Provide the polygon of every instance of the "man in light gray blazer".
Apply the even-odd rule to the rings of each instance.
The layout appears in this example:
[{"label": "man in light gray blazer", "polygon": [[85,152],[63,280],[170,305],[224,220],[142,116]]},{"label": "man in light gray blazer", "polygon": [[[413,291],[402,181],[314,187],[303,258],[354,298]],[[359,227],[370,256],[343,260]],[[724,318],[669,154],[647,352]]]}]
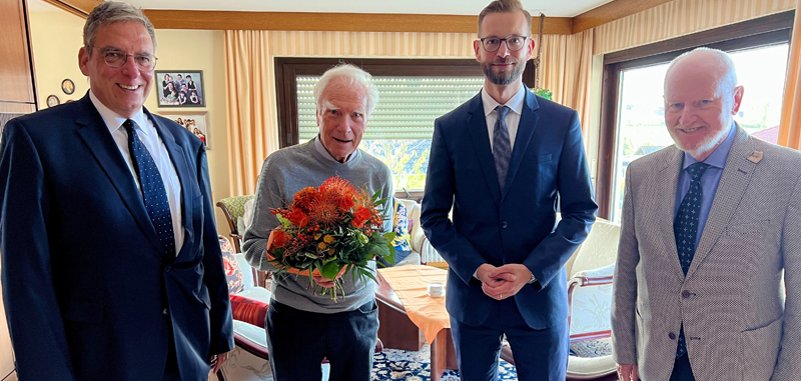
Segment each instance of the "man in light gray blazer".
[{"label": "man in light gray blazer", "polygon": [[[734,380],[798,380],[801,375],[801,153],[753,138],[733,121],[742,100],[743,86],[738,86],[733,64],[725,52],[700,48],[676,58],[668,68],[664,88],[666,125],[676,144],[632,162],[627,170],[622,226],[616,271],[612,320],[615,357],[621,380]],[[786,303],[782,285],[782,275],[786,286]]]}]

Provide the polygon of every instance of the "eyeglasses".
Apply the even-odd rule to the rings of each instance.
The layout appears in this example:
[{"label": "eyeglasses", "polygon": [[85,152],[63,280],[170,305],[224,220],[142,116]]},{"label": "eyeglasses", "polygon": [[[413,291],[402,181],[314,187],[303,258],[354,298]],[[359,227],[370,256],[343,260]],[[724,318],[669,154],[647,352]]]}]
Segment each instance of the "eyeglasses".
[{"label": "eyeglasses", "polygon": [[104,48],[99,48],[103,55],[103,59],[108,66],[114,68],[121,68],[126,64],[129,56],[133,57],[135,63],[139,69],[146,71],[150,71],[155,68],[157,61],[157,57],[149,54],[136,54],[126,53],[120,50]]},{"label": "eyeglasses", "polygon": [[480,38],[480,40],[484,49],[489,52],[493,52],[497,51],[500,47],[502,42],[506,42],[507,48],[511,51],[517,51],[523,48],[529,36],[521,36],[513,35],[505,38],[491,37]]}]

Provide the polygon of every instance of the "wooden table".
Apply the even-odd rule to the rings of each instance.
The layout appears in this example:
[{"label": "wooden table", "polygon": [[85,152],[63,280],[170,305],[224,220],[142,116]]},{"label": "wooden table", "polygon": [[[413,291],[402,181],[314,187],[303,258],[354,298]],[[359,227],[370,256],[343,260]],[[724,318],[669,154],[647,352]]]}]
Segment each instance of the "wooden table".
[{"label": "wooden table", "polygon": [[[384,278],[379,271],[378,276],[379,284],[376,296],[378,307],[378,314],[380,322],[378,336],[382,341],[385,348],[419,351],[425,341],[419,329],[409,318],[400,299]],[[439,381],[442,374],[446,369],[458,370],[458,364],[456,360],[456,354],[450,328],[441,329],[431,344],[430,357],[431,381]],[[445,279],[443,275],[443,284]]]}]

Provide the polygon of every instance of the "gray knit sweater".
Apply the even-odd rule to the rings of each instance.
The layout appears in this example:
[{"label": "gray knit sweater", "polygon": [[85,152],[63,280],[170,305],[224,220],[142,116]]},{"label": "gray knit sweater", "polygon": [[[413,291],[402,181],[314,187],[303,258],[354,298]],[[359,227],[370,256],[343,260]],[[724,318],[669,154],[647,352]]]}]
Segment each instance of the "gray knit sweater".
[{"label": "gray knit sweater", "polygon": [[[330,156],[317,138],[306,143],[285,148],[273,153],[265,160],[259,177],[255,198],[255,207],[252,220],[244,236],[243,251],[250,264],[258,269],[269,271],[274,268],[264,258],[267,239],[271,230],[280,224],[270,211],[274,208],[281,208],[290,205],[296,192],[307,186],[318,186],[329,177],[338,176],[349,181],[358,188],[365,189],[372,195],[378,190],[382,198],[389,200],[387,205],[391,205],[393,190],[390,170],[385,164],[360,149],[355,151],[344,163],[337,162]],[[307,276],[276,276],[273,280],[273,299],[278,302],[303,311],[328,314],[353,310],[374,299],[376,284],[372,279],[356,280],[349,274],[342,277],[345,296],[334,303],[328,295],[320,295],[320,287],[313,284]],[[392,230],[391,208],[384,208],[384,228],[387,232]],[[371,267],[376,268],[373,260]]]}]

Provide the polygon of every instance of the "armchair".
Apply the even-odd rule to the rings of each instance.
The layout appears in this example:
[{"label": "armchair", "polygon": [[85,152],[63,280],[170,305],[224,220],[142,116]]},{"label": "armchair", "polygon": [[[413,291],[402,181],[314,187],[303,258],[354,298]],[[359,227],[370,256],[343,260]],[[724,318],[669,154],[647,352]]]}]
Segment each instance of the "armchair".
[{"label": "armchair", "polygon": [[600,218],[595,222],[589,235],[573,256],[566,266],[568,277],[568,302],[569,310],[568,321],[570,329],[570,353],[568,365],[568,378],[581,380],[595,379],[613,374],[615,370],[615,363],[612,355],[611,336],[611,313],[613,276],[619,236],[619,225]]},{"label": "armchair", "polygon": [[420,222],[421,205],[414,200],[408,199],[395,198],[396,203],[402,204],[406,208],[408,218],[409,242],[414,256],[418,258],[419,263],[431,266],[447,269],[447,264],[430,243],[426,237]]},{"label": "armchair", "polygon": [[222,211],[226,218],[230,231],[231,242],[236,253],[241,252],[241,244],[246,226],[246,222],[244,220],[245,208],[245,204],[255,196],[251,195],[245,195],[243,196],[236,196],[220,199],[216,204]]},{"label": "armchair", "polygon": [[267,346],[264,325],[271,295],[270,291],[256,285],[256,278],[243,254],[239,253],[233,253],[231,246],[226,238],[221,236],[220,240],[233,313],[233,324],[235,347],[227,360],[217,374],[217,378],[221,381],[243,381],[272,380],[272,373],[269,363],[269,352]]},{"label": "armchair", "polygon": [[612,283],[615,264],[611,264],[598,269],[583,271],[575,274],[568,282],[568,291],[570,335],[570,354],[568,364],[568,375],[575,380],[594,379],[611,374],[615,372],[615,363],[612,356],[610,319],[612,298]]},{"label": "armchair", "polygon": [[[614,379],[616,368],[612,353],[611,338],[611,322],[612,284],[620,226],[600,218],[594,224],[588,237],[576,251],[566,265],[568,277],[568,304],[569,344],[570,352],[568,360],[567,375],[568,380],[605,380]],[[501,353],[508,362],[514,363],[513,354],[505,342]]]},{"label": "armchair", "polygon": [[[253,203],[254,195],[245,195],[243,196],[236,196],[220,199],[216,204],[222,211],[228,224],[230,231],[229,235],[231,244],[235,253],[240,253],[245,230],[250,221],[249,214],[252,214],[252,206],[248,205]],[[255,285],[263,287],[268,287],[270,275],[254,268],[250,268],[255,280]]]}]

